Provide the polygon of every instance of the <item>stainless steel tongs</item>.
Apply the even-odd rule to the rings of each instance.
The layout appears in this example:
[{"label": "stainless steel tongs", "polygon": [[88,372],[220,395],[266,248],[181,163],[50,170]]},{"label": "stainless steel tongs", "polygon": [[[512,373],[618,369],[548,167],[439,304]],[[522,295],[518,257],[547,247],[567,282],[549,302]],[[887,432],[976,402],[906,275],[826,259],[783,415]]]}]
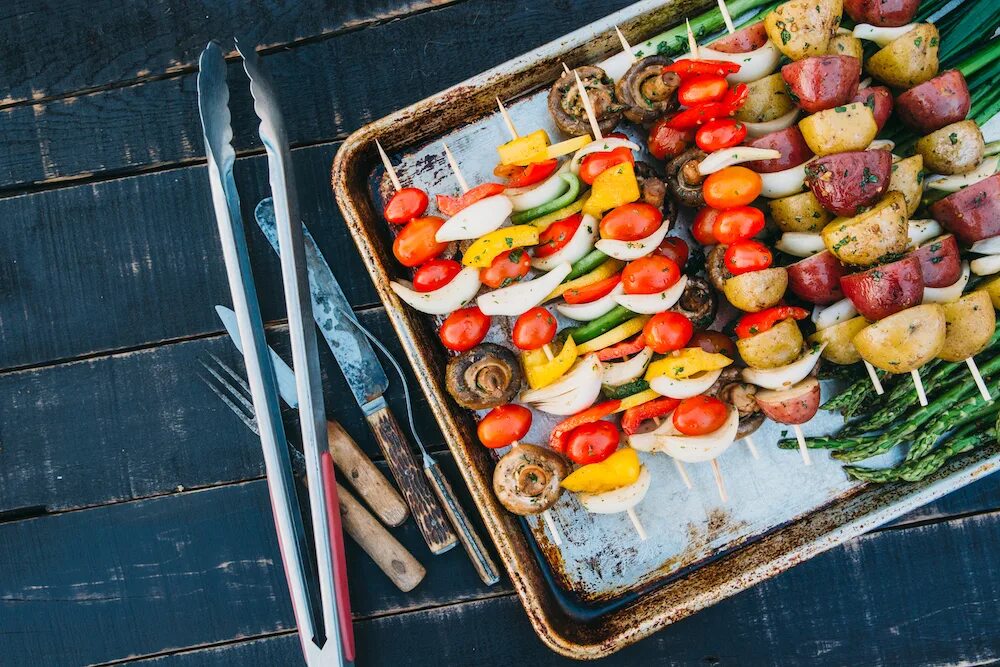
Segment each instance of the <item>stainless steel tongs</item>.
[{"label": "stainless steel tongs", "polygon": [[266,150],[280,247],[280,260],[299,404],[299,418],[308,484],[308,498],[316,560],[313,566],[294,482],[286,437],[281,419],[278,389],[267,345],[249,257],[233,171],[234,161],[225,60],[218,44],[212,41],[201,54],[198,79],[199,107],[204,133],[211,191],[239,333],[244,343],[244,356],[263,452],[276,530],[305,659],[309,666],[349,665],[355,659],[338,500],[332,462],[326,447],[326,426],[315,331],[313,327],[301,225],[287,140],[280,112],[275,103],[270,82],[261,69],[255,50],[236,45],[243,59],[260,125],[259,133]]}]

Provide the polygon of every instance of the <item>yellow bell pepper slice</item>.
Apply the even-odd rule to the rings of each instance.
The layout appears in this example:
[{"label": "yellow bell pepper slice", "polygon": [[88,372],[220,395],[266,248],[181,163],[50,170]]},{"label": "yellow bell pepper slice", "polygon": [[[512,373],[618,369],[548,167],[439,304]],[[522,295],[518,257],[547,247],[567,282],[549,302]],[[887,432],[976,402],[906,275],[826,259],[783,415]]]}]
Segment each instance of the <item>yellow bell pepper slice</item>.
[{"label": "yellow bell pepper slice", "polygon": [[1000,309],[1000,277],[996,277],[984,284],[982,288],[990,295],[993,305],[995,309]]},{"label": "yellow bell pepper slice", "polygon": [[572,203],[554,212],[535,219],[529,223],[538,228],[540,232],[544,232],[551,224],[555,222],[571,216],[581,211],[587,200],[590,195],[585,195]]},{"label": "yellow bell pepper slice", "polygon": [[651,389],[647,389],[636,393],[621,399],[619,407],[614,412],[623,412],[631,408],[661,397],[659,393]]},{"label": "yellow bell pepper slice", "polygon": [[570,153],[574,153],[592,142],[590,135],[581,135],[549,146],[547,150],[547,158],[550,159],[560,157]]},{"label": "yellow bell pepper slice", "polygon": [[633,165],[626,162],[614,166],[600,173],[593,181],[591,195],[583,209],[583,213],[591,215],[599,219],[603,212],[624,204],[636,201],[641,196]]},{"label": "yellow bell pepper slice", "polygon": [[637,481],[641,472],[641,463],[635,450],[631,448],[624,448],[616,451],[603,461],[582,466],[566,477],[561,483],[562,487],[575,493],[602,493],[630,485]]},{"label": "yellow bell pepper slice", "polygon": [[545,302],[563,295],[567,290],[572,289],[582,288],[610,277],[616,274],[623,268],[624,262],[609,257],[608,260],[589,273],[572,280],[562,283],[551,293],[546,297]]},{"label": "yellow bell pepper slice", "polygon": [[578,353],[582,355],[597,351],[622,341],[640,332],[651,316],[647,315],[641,315],[631,319],[599,336],[578,346]]},{"label": "yellow bell pepper slice", "polygon": [[668,356],[651,363],[647,369],[644,379],[648,380],[663,376],[675,379],[683,379],[691,377],[701,372],[718,370],[726,367],[733,363],[732,359],[723,354],[706,352],[700,346],[695,348],[686,348],[672,352]]},{"label": "yellow bell pepper slice", "polygon": [[465,266],[484,268],[490,267],[496,256],[505,251],[515,248],[536,245],[539,240],[539,231],[535,226],[527,224],[501,228],[487,234],[477,240],[466,250],[462,261]]},{"label": "yellow bell pepper slice", "polygon": [[549,159],[548,151],[550,142],[547,133],[540,129],[529,134],[519,137],[499,146],[497,150],[500,157],[501,164],[525,166],[534,162],[539,162]]},{"label": "yellow bell pepper slice", "polygon": [[542,349],[522,352],[522,363],[528,384],[531,389],[538,389],[550,385],[564,375],[571,368],[578,357],[578,348],[570,335],[567,339],[559,353],[550,360]]}]

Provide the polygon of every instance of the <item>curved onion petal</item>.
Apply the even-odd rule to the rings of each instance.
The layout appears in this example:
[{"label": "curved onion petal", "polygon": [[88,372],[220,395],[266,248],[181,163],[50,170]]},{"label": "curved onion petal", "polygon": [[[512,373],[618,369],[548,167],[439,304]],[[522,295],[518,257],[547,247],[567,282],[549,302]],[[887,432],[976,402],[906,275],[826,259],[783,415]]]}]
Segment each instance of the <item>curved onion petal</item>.
[{"label": "curved onion petal", "polygon": [[971,263],[971,271],[977,275],[991,275],[1000,272],[1000,255],[991,255],[975,259]]},{"label": "curved onion petal", "polygon": [[736,146],[711,152],[698,166],[698,170],[701,175],[706,176],[719,171],[727,167],[742,163],[763,160],[769,160],[781,158],[782,154],[778,150],[745,146]]},{"label": "curved onion petal", "polygon": [[598,235],[598,222],[592,215],[584,215],[573,236],[565,246],[551,255],[541,258],[532,258],[531,265],[535,269],[543,271],[550,271],[558,265],[564,263],[573,263],[582,258],[592,250]]},{"label": "curved onion petal", "polygon": [[853,32],[853,36],[859,39],[875,42],[881,47],[884,47],[896,39],[916,28],[917,24],[913,23],[897,27],[885,27],[877,26],[865,23],[855,25]]},{"label": "curved onion petal", "polygon": [[742,374],[744,381],[768,389],[778,390],[788,388],[806,378],[819,360],[821,353],[828,343],[823,343],[812,348],[808,352],[792,363],[772,369],[761,369],[747,368],[743,369]]},{"label": "curved onion petal", "polygon": [[974,253],[987,255],[1000,254],[1000,236],[996,236],[978,241],[972,244],[970,251]]},{"label": "curved onion petal", "polygon": [[885,139],[876,139],[870,143],[866,150],[882,150],[893,151],[896,145],[894,141]]},{"label": "curved onion petal", "polygon": [[521,188],[512,189],[508,188],[504,194],[511,200],[513,211],[524,211],[542,205],[559,197],[569,189],[569,184],[561,177],[568,169],[568,161],[545,180],[538,184]]},{"label": "curved onion petal", "polygon": [[744,123],[747,129],[747,135],[749,139],[758,138],[771,133],[786,129],[796,122],[800,109],[796,107],[785,114],[777,118],[770,121],[760,122],[748,122]]},{"label": "curved onion petal", "polygon": [[771,199],[786,197],[800,192],[805,188],[806,169],[812,160],[799,165],[782,171],[760,174],[762,185],[761,196]]},{"label": "curved onion petal", "polygon": [[942,227],[935,219],[915,219],[908,222],[908,236],[910,247],[916,247],[931,239],[941,235],[945,232]]},{"label": "curved onion petal", "polygon": [[976,169],[968,173],[950,176],[932,175],[925,178],[924,182],[927,187],[946,192],[954,192],[974,184],[991,176],[1000,170],[1000,156],[992,156],[984,159]]},{"label": "curved onion petal", "polygon": [[627,294],[623,292],[615,297],[617,303],[635,313],[652,315],[666,310],[674,306],[682,295],[688,279],[686,275],[682,275],[675,284],[663,291],[651,294]]},{"label": "curved onion petal", "polygon": [[577,321],[588,322],[604,315],[617,306],[616,296],[624,293],[624,286],[620,282],[610,293],[592,302],[576,304],[567,304],[563,303],[556,306],[557,311],[564,316]]},{"label": "curved onion petal", "polygon": [[606,362],[602,364],[602,381],[604,385],[619,386],[636,379],[642,375],[652,358],[653,354],[652,348],[646,347],[627,361],[611,363]]},{"label": "curved onion petal", "polygon": [[631,261],[649,254],[658,247],[665,237],[673,222],[666,218],[657,230],[648,236],[635,241],[624,241],[609,239],[601,239],[596,242],[595,247],[610,257],[624,261]]},{"label": "curved onion petal", "polygon": [[656,450],[667,454],[681,461],[691,463],[710,461],[718,457],[735,441],[739,425],[739,413],[733,406],[727,406],[727,418],[724,424],[717,430],[707,434],[696,436],[688,436],[680,434],[670,435],[657,435],[656,440]]},{"label": "curved onion petal", "polygon": [[594,141],[580,149],[573,157],[570,163],[570,168],[573,174],[579,174],[581,162],[586,155],[597,152],[607,152],[619,147],[626,147],[634,151],[639,151],[640,147],[631,141],[617,137],[607,137],[600,140]]},{"label": "curved onion petal", "polygon": [[649,381],[650,388],[663,396],[679,399],[689,398],[704,393],[716,382],[721,374],[721,369],[703,372],[688,378],[676,379],[665,376],[658,376]]},{"label": "curved onion petal", "polygon": [[776,248],[784,253],[798,257],[808,257],[825,249],[825,245],[820,234],[800,232],[784,232],[775,245]]},{"label": "curved onion petal", "polygon": [[782,54],[769,38],[762,46],[752,51],[736,53],[730,53],[717,51],[708,47],[699,47],[699,58],[728,61],[740,65],[740,71],[727,76],[727,80],[731,83],[749,83],[760,79],[774,72]]},{"label": "curved onion petal", "polygon": [[572,415],[590,406],[597,398],[601,390],[602,374],[602,365],[596,354],[591,354],[578,361],[570,371],[554,383],[542,388],[523,392],[520,398],[522,402],[531,404],[538,409],[551,414],[560,415]]},{"label": "curved onion petal", "polygon": [[434,315],[443,315],[448,314],[464,306],[472,300],[480,288],[479,269],[471,267],[465,267],[450,281],[438,289],[428,292],[418,292],[412,289],[412,285],[408,282],[402,281],[390,281],[390,287],[403,301],[413,308],[423,313]]},{"label": "curved onion petal", "polygon": [[492,316],[497,315],[518,316],[541,303],[563,280],[572,271],[569,262],[559,265],[547,273],[532,280],[521,282],[480,295],[477,300],[477,305],[484,314]]},{"label": "curved onion petal", "polygon": [[577,498],[583,507],[589,512],[599,514],[612,514],[624,512],[636,506],[645,496],[651,484],[651,477],[646,467],[642,466],[637,480],[632,484],[609,491],[598,493],[578,493]]},{"label": "curved onion petal", "polygon": [[963,261],[961,266],[962,270],[959,279],[954,283],[945,287],[937,288],[925,287],[922,302],[923,304],[934,303],[947,303],[955,301],[959,299],[964,291],[971,277],[971,268],[969,262]]},{"label": "curved onion petal", "polygon": [[513,208],[510,199],[504,195],[500,194],[482,199],[465,208],[444,223],[436,232],[435,239],[440,243],[478,238],[499,228],[512,212]]},{"label": "curved onion petal", "polygon": [[814,308],[811,318],[815,325],[817,331],[821,331],[837,324],[848,320],[856,316],[858,313],[851,299],[845,298],[826,307],[817,305]]},{"label": "curved onion petal", "polygon": [[627,439],[629,446],[636,450],[649,453],[657,451],[656,446],[656,437],[659,435],[672,435],[677,433],[673,427],[672,420],[673,410],[662,417],[662,421],[655,429],[641,433],[628,434]]}]

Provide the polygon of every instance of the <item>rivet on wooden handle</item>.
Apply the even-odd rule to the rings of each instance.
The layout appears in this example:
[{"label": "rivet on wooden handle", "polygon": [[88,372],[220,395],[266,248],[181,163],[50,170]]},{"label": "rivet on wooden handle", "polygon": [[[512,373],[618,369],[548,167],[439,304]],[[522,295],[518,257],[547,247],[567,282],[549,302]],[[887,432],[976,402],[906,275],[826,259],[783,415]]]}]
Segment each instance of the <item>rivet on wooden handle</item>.
[{"label": "rivet on wooden handle", "polygon": [[432,553],[441,554],[457,545],[457,539],[433,493],[399,425],[386,406],[366,416],[391,471],[413,515],[415,521]]},{"label": "rivet on wooden handle", "polygon": [[329,421],[327,426],[328,444],[330,452],[336,466],[371,509],[387,526],[398,526],[405,522],[409,512],[404,500],[381,472],[338,422]]},{"label": "rivet on wooden handle", "polygon": [[362,548],[401,591],[407,592],[413,589],[422,581],[426,574],[426,570],[416,558],[370,514],[353,495],[338,483],[338,491],[343,528]]}]

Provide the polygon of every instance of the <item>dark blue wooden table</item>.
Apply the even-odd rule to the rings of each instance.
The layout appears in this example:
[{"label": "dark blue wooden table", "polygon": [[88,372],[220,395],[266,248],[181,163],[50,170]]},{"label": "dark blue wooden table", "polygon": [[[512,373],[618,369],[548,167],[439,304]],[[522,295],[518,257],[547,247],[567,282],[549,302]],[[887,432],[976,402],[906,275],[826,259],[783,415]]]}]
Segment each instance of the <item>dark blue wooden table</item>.
[{"label": "dark blue wooden table", "polygon": [[[288,0],[143,0],[8,0],[0,11],[0,561],[0,666],[105,664],[274,666],[302,664],[273,531],[258,442],[196,379],[197,360],[212,352],[238,364],[211,306],[229,300],[211,208],[196,103],[196,58],[207,41],[241,32],[260,45],[280,93],[291,138],[303,212],[324,253],[337,255],[336,271],[364,323],[393,338],[327,186],[332,157],[346,134],[370,121],[626,5],[628,0]],[[975,664],[1000,660],[1000,573],[994,548],[1000,545],[1000,479],[987,479],[887,527],[852,542],[683,622],[607,660],[606,664],[815,664],[844,665]],[[360,665],[459,665],[562,664],[535,637],[508,583],[483,587],[460,550],[432,558],[410,522],[397,535],[428,567],[428,578],[411,594],[400,594],[352,543],[348,553]],[[247,212],[266,191],[266,168],[246,88],[233,86],[236,172]],[[276,261],[253,225],[249,225],[265,317],[276,345],[283,350],[284,324]],[[328,409],[373,456],[377,450],[330,357],[325,357]],[[437,435],[435,449],[447,469],[454,464]],[[419,426],[428,437],[437,430],[425,413]],[[229,80],[244,80],[233,58]]]}]

